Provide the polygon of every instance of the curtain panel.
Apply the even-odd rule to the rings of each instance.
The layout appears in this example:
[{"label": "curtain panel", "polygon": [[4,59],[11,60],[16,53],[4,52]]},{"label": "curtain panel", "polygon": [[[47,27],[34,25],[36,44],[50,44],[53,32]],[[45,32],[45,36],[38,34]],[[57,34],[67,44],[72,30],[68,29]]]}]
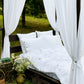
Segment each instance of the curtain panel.
[{"label": "curtain panel", "polygon": [[19,20],[20,17],[25,3],[25,0],[4,0],[4,21],[5,33],[4,44],[2,53],[1,58],[10,57],[10,48],[9,35],[14,32],[18,24]]},{"label": "curtain panel", "polygon": [[[67,51],[72,60],[71,71],[68,78],[64,80],[68,80],[68,82],[66,83],[63,82],[65,81],[61,81],[61,83],[65,84],[83,84],[84,82],[84,77],[82,68],[81,63],[81,56],[82,58],[84,54],[83,49],[84,51],[84,37],[83,39],[84,29],[83,30],[84,25],[83,23],[84,17],[83,19],[84,15],[84,10],[83,8],[84,0],[81,0],[81,11],[79,24],[79,28],[78,35],[77,34],[77,0],[43,0],[45,8],[46,13],[49,21],[52,27],[53,28],[58,31],[60,32],[61,36]],[[58,21],[55,21],[55,12],[56,10],[57,20]]]}]

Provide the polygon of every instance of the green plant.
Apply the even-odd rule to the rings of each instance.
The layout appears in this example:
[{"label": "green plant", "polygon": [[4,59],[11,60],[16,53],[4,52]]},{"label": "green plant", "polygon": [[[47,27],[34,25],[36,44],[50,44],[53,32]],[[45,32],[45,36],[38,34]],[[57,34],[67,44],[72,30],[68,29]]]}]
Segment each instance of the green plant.
[{"label": "green plant", "polygon": [[29,58],[18,58],[14,60],[13,63],[13,69],[15,69],[20,75],[20,73],[24,73],[25,70],[30,68],[28,66],[32,64],[28,59]]}]

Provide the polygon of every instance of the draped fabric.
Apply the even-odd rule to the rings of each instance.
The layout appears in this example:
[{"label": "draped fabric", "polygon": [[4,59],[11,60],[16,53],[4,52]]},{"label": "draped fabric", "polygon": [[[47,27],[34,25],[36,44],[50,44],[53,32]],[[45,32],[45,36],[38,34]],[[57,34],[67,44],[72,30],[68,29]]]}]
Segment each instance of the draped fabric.
[{"label": "draped fabric", "polygon": [[13,31],[14,33],[14,31],[16,28],[18,24],[20,16],[22,12],[25,2],[25,0],[4,0],[4,22],[5,32],[4,45],[1,58],[10,57],[10,47],[9,36]]},{"label": "draped fabric", "polygon": [[[78,36],[77,33],[77,0],[43,0],[44,2],[44,4],[47,16],[49,21],[51,25],[55,30],[59,30],[60,33],[65,46],[69,54],[72,59],[71,73],[70,76],[69,82],[66,84],[83,84],[84,82],[84,77],[82,69],[81,62],[80,63],[81,58],[84,54],[83,49],[84,51],[84,40],[83,36],[84,32],[83,26],[84,26],[83,22],[84,18],[83,20],[84,14],[84,10],[83,8],[84,0],[81,0],[81,11],[80,18],[79,27]],[[56,10],[57,20],[58,21],[55,21],[55,12]],[[52,6],[53,5],[55,6]],[[53,21],[50,21],[51,20]]]},{"label": "draped fabric", "polygon": [[[79,30],[78,30],[78,48],[77,49],[79,50],[77,52],[79,52],[77,53],[78,54],[78,58],[80,61],[82,58],[84,58],[84,0],[80,0],[81,1],[81,7],[80,8],[82,9],[80,10],[80,18],[79,18]],[[84,84],[84,72],[83,69],[84,67],[83,67],[84,65],[83,66],[80,66],[81,69],[80,70],[79,69],[77,73],[78,73],[77,76],[76,80],[81,80],[77,84]],[[80,74],[78,75],[78,74]],[[83,60],[84,61],[84,60]],[[80,75],[80,76],[79,75]],[[79,76],[79,77],[78,77]]]},{"label": "draped fabric", "polygon": [[79,25],[78,38],[78,43],[79,51],[78,56],[79,54],[79,60],[83,55],[84,57],[84,36],[83,38],[84,34],[84,0],[81,0],[81,10],[80,14]]},{"label": "draped fabric", "polygon": [[[56,14],[55,3],[54,5],[54,0],[43,0],[44,2],[44,4],[47,16],[49,21],[51,25],[54,29],[59,31],[59,29],[56,24],[57,24],[57,22],[56,18],[58,14]],[[58,18],[58,20],[59,20],[59,19]]]}]

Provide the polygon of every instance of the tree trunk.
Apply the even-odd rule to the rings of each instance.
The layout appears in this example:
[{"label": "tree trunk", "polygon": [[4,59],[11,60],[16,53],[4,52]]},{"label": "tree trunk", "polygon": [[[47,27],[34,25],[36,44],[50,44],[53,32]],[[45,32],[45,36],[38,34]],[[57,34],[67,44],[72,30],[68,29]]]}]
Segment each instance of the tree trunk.
[{"label": "tree trunk", "polygon": [[78,29],[79,22],[80,10],[80,4],[81,0],[77,0],[77,31]]},{"label": "tree trunk", "polygon": [[25,6],[22,13],[22,27],[25,27]]}]

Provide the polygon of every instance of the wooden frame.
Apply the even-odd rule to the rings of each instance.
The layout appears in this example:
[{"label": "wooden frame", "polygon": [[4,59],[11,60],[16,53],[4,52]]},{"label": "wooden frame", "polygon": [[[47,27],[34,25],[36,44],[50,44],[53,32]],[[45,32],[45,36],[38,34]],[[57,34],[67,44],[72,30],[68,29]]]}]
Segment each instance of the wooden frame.
[{"label": "wooden frame", "polygon": [[81,0],[77,0],[77,30],[78,32],[78,27],[80,14],[80,6]]}]

